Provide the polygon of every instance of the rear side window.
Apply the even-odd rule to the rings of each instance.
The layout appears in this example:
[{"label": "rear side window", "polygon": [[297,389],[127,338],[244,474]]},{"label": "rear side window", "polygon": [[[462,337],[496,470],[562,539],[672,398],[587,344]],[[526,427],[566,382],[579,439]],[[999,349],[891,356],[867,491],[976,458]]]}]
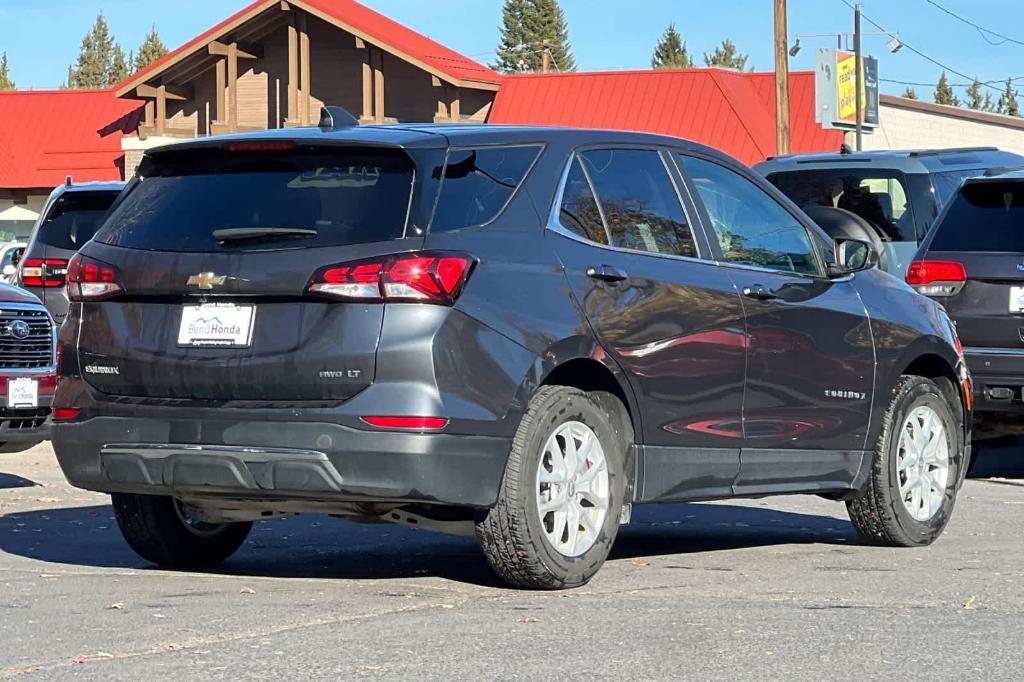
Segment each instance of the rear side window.
[{"label": "rear side window", "polygon": [[105,218],[110,207],[118,195],[117,192],[76,192],[63,193],[54,203],[44,222],[40,226],[36,240],[40,243],[66,250],[77,250],[93,237]]},{"label": "rear side window", "polygon": [[[254,151],[232,152],[217,150],[161,155],[146,162],[140,170],[140,180],[113,211],[96,240],[122,247],[178,252],[214,252],[226,249],[248,250],[287,246],[327,247],[394,239],[404,237],[415,173],[413,161],[402,151],[329,148],[284,151]],[[255,231],[278,227],[293,233],[290,237],[272,237],[220,242],[213,235],[213,231],[248,227]]]},{"label": "rear side window", "polygon": [[1024,252],[1024,182],[986,181],[965,184],[953,199],[945,216],[937,226],[929,249],[937,251]]},{"label": "rear side window", "polygon": [[496,218],[505,207],[533,164],[541,149],[539,145],[495,147],[472,149],[459,149],[450,151],[443,173],[443,178],[437,207],[431,226],[431,231],[447,231],[486,224]]},{"label": "rear side window", "polygon": [[698,256],[690,229],[677,194],[666,167],[658,151],[635,149],[601,149],[584,151],[578,155],[583,171],[597,198],[610,245],[633,250],[692,257]]},{"label": "rear side window", "polygon": [[584,172],[580,159],[575,157],[571,166],[563,192],[559,220],[562,226],[582,237],[596,243],[609,245],[608,237],[597,201],[590,184]]}]

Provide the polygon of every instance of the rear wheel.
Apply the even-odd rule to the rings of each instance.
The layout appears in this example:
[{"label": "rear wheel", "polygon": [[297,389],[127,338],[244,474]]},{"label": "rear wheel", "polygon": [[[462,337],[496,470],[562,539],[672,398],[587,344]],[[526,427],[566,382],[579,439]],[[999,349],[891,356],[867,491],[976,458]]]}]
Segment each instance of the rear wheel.
[{"label": "rear wheel", "polygon": [[243,522],[210,524],[194,519],[180,502],[172,497],[114,493],[111,499],[116,520],[125,539],[135,552],[148,561],[161,566],[184,568],[202,568],[217,564],[227,559],[243,544],[251,529],[253,523]]},{"label": "rear wheel", "polygon": [[491,566],[500,577],[512,585],[537,589],[558,589],[585,584],[603,565],[617,533],[625,487],[624,463],[633,437],[623,403],[609,393],[598,392],[587,393],[570,387],[550,386],[541,388],[530,402],[513,442],[497,503],[477,525],[477,536]]},{"label": "rear wheel", "polygon": [[865,496],[847,503],[850,518],[861,537],[871,543],[889,546],[919,546],[931,544],[943,531],[951,515],[964,463],[964,445],[960,425],[946,396],[934,381],[923,377],[906,376],[901,378],[894,390],[884,419],[883,430],[875,449],[872,470]]}]

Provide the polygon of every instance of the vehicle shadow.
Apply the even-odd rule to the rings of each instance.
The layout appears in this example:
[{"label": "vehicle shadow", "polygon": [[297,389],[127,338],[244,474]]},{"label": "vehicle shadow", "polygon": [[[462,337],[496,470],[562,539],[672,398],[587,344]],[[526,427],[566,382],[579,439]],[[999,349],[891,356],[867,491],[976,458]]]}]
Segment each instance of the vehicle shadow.
[{"label": "vehicle shadow", "polygon": [[1,472],[0,473],[0,490],[5,489],[24,488],[37,486],[36,482],[17,475]]},{"label": "vehicle shadow", "polygon": [[977,479],[996,478],[1024,479],[1024,436],[1008,436],[975,443],[972,465],[969,471],[969,477]]},{"label": "vehicle shadow", "polygon": [[[359,524],[312,514],[256,524],[244,548],[211,574],[295,578],[356,579],[395,579],[431,576],[486,586],[499,586],[474,538],[446,535],[387,524]],[[766,508],[719,504],[675,504],[636,507],[631,525],[622,528],[612,554],[612,560],[719,551],[782,544],[856,544],[854,529],[845,519],[779,511]],[[0,551],[51,563],[81,566],[157,570],[134,554],[122,538],[108,505],[37,510],[0,516]]]}]

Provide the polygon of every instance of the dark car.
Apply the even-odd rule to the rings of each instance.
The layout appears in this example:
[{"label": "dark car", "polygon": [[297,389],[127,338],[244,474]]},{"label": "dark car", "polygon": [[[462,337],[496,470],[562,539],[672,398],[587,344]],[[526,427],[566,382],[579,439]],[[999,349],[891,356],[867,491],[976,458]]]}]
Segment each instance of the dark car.
[{"label": "dark car", "polygon": [[515,585],[546,588],[581,585],[599,569],[633,504],[809,492],[847,501],[856,527],[870,542],[905,546],[930,544],[946,525],[968,460],[967,375],[944,309],[872,265],[875,255],[864,242],[831,240],[766,180],[718,152],[680,139],[623,132],[466,125],[336,126],[327,115],[321,127],[201,139],[152,150],[101,230],[71,262],[68,277],[73,307],[60,335],[63,354],[54,444],[62,469],[75,486],[112,493],[114,510],[127,541],[140,555],[158,564],[198,566],[224,560],[243,543],[253,520],[302,511],[378,519],[477,535],[496,573]]},{"label": "dark car", "polygon": [[0,391],[3,401],[0,411],[0,452],[8,453],[26,450],[50,437],[50,411],[56,384],[55,326],[45,308],[36,296],[10,285],[0,283]]},{"label": "dark car", "polygon": [[36,295],[44,304],[58,324],[67,316],[68,307],[65,278],[69,259],[91,238],[104,219],[108,210],[125,185],[119,182],[98,182],[72,183],[70,176],[66,183],[54,189],[47,201],[30,235],[28,244],[20,258],[15,283]]},{"label": "dark car", "polygon": [[854,213],[867,221],[873,228],[873,240],[882,252],[882,268],[902,278],[913,255],[944,204],[951,198],[964,178],[981,175],[995,168],[1024,168],[1024,156],[990,147],[907,151],[875,151],[797,154],[770,158],[754,167],[805,211],[818,206],[837,207]]},{"label": "dark car", "polygon": [[1017,172],[968,179],[955,195],[923,243],[907,274],[907,281],[919,291],[944,305],[957,326],[968,365],[975,378],[974,402],[976,432],[979,437],[992,437],[1024,431],[1024,235],[1024,173]]}]

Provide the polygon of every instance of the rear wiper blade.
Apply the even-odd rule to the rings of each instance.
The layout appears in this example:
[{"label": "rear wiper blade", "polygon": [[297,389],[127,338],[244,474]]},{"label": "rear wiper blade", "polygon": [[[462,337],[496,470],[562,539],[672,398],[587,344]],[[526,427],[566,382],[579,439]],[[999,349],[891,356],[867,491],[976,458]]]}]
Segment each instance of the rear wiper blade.
[{"label": "rear wiper blade", "polygon": [[272,227],[237,227],[235,228],[225,228],[214,230],[211,235],[217,240],[221,242],[261,239],[316,238],[319,234],[316,229]]}]

